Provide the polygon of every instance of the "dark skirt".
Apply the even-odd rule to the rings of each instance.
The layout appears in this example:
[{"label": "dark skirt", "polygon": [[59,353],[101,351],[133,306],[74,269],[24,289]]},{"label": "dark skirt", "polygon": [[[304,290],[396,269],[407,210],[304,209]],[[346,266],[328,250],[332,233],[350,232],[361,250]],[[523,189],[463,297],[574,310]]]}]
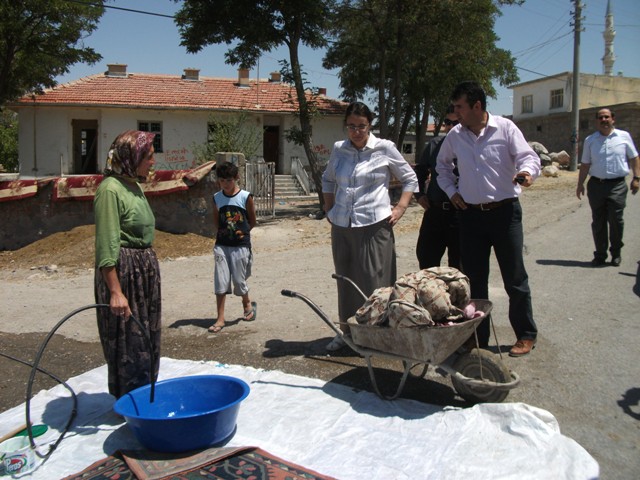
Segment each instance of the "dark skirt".
[{"label": "dark skirt", "polygon": [[[99,335],[108,369],[108,388],[110,393],[118,398],[130,391],[150,383],[151,356],[146,334],[150,336],[150,345],[154,360],[153,370],[156,381],[160,357],[161,323],[161,280],[158,260],[153,248],[141,249],[121,248],[118,264],[116,268],[122,291],[128,300],[132,314],[142,325],[147,333],[141,331],[137,323],[130,318],[126,322],[123,316],[113,315],[108,308],[97,308],[97,320]],[[97,304],[109,304],[110,294],[100,270],[95,270],[95,299]]]},{"label": "dark skirt", "polygon": [[[353,281],[367,297],[372,294],[375,289],[393,285],[396,279],[397,272],[394,231],[387,219],[375,224],[362,227],[340,227],[333,224],[331,231],[333,259],[336,274],[348,277]],[[338,289],[338,312],[342,330],[347,332],[349,327],[345,323],[364,304],[365,300],[351,285],[339,281],[337,285]]]}]

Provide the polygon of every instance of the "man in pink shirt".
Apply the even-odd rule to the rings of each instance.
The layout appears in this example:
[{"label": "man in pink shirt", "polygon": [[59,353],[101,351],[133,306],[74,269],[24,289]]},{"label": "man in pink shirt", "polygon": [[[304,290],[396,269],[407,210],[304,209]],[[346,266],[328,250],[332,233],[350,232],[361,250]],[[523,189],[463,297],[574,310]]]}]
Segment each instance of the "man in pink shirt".
[{"label": "man in pink shirt", "polygon": [[[540,160],[515,124],[507,119],[489,114],[486,110],[486,94],[477,82],[464,82],[455,87],[451,100],[460,123],[451,130],[443,142],[437,161],[438,183],[449,197],[454,207],[460,210],[461,255],[464,272],[469,278],[472,298],[487,299],[491,248],[495,251],[505,289],[509,297],[509,319],[516,336],[516,342],[510,351],[511,356],[525,356],[534,348],[538,333],[532,311],[531,294],[523,258],[523,242],[522,209],[518,199],[522,186],[529,187],[540,173]],[[477,329],[480,348],[489,345],[490,323],[488,317]],[[458,182],[453,171],[456,157],[459,177]]]}]

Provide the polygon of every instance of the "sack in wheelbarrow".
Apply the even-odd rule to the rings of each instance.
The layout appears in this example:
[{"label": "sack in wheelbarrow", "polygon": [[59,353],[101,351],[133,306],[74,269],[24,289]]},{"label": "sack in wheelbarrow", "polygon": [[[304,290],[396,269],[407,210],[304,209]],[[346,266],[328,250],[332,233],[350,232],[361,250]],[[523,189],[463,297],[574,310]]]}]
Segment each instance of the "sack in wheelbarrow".
[{"label": "sack in wheelbarrow", "polygon": [[[484,316],[483,310],[470,300],[470,290],[468,277],[453,267],[435,267],[401,276],[392,287],[378,288],[355,314],[355,324],[351,325],[352,339],[356,345],[410,357],[420,361],[437,363],[445,359],[466,341]],[[489,306],[488,302],[482,304],[483,308]]]},{"label": "sack in wheelbarrow", "polygon": [[490,311],[492,306],[491,302],[487,300],[472,300],[476,307],[477,316],[471,319],[449,324],[424,325],[407,328],[396,328],[356,323],[354,318],[349,320],[350,334],[353,342],[356,346],[396,355],[422,363],[440,364],[459,348],[472,334],[478,325]]},{"label": "sack in wheelbarrow", "polygon": [[473,312],[470,312],[470,294],[469,279],[460,271],[451,267],[435,267],[407,274],[399,278],[392,287],[377,288],[355,315],[355,319],[359,324],[378,325],[388,325],[395,328],[412,327],[423,325],[433,325],[440,323],[457,322],[473,316]]}]

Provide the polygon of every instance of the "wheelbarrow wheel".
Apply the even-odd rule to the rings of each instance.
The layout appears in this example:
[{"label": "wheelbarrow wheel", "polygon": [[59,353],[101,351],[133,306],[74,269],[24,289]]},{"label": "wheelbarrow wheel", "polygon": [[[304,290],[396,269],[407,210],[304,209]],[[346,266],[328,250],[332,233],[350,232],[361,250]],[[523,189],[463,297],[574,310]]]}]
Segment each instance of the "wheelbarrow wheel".
[{"label": "wheelbarrow wheel", "polygon": [[[482,349],[475,348],[471,351],[460,356],[455,362],[453,366],[454,370],[467,377],[473,379],[482,379],[498,383],[509,383],[511,379],[510,371],[500,360],[497,356],[490,352]],[[461,380],[452,375],[452,382],[455,389],[462,398],[471,403],[498,403],[503,401],[507,396],[509,392],[507,389],[500,389],[496,388],[471,385]]]}]

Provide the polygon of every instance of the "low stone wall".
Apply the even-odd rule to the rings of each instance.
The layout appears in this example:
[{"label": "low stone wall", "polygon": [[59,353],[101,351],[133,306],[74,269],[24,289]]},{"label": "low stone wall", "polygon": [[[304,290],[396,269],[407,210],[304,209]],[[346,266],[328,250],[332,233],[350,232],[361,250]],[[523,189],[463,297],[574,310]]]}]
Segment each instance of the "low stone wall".
[{"label": "low stone wall", "polygon": [[[53,181],[38,188],[36,195],[18,200],[0,202],[0,250],[15,250],[55,233],[69,230],[78,226],[94,223],[93,200],[54,200],[54,192]],[[156,229],[172,233],[194,233],[212,238],[214,234],[212,217],[213,213],[213,195],[218,188],[213,174],[209,174],[187,190],[161,195],[152,195],[148,198],[156,219]]]}]

